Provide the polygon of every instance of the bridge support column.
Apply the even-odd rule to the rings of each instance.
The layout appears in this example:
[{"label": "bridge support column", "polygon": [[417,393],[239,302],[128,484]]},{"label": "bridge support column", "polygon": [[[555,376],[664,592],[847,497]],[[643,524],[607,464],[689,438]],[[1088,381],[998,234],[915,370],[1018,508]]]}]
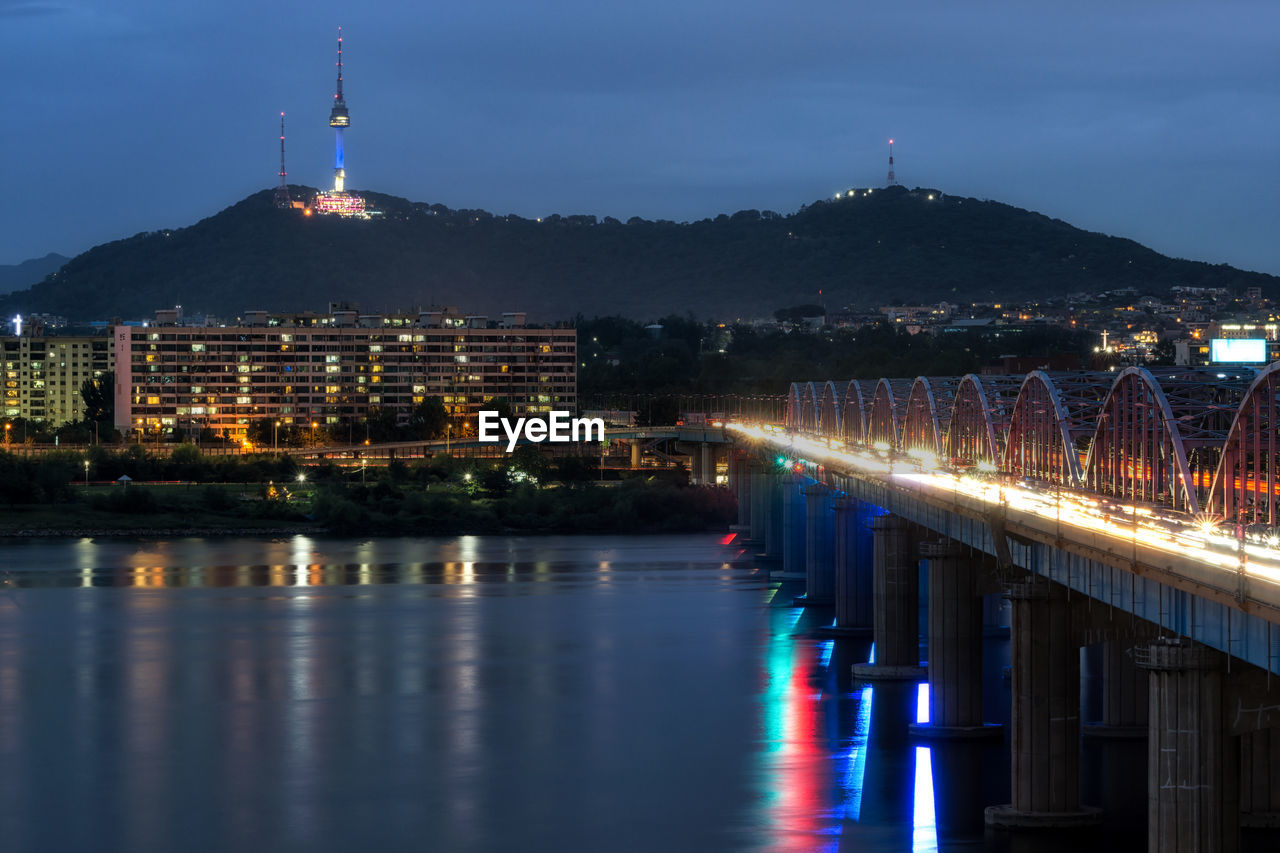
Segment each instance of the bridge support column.
[{"label": "bridge support column", "polygon": [[643,450],[642,442],[638,439],[633,439],[630,444],[630,467],[634,469],[641,467],[641,462]]},{"label": "bridge support column", "polygon": [[817,629],[819,633],[831,636],[871,636],[873,631],[873,549],[870,527],[870,506],[852,499],[841,499],[834,502],[834,520],[833,539],[835,624]]},{"label": "bridge support column", "polygon": [[1101,644],[1102,696],[1101,722],[1084,727],[1084,735],[1092,737],[1131,738],[1143,738],[1147,736],[1149,693],[1149,676],[1138,668],[1132,658],[1131,644],[1112,640]]},{"label": "bridge support column", "polygon": [[1012,603],[1011,648],[1011,804],[986,808],[986,824],[997,827],[1040,828],[1065,828],[1098,824],[1101,811],[1079,805],[1080,674],[1079,652],[1071,633],[1070,611],[1062,588],[1041,579],[1011,585],[1008,596]]},{"label": "bridge support column", "polygon": [[693,467],[692,478],[694,483],[698,485],[715,485],[715,476],[716,472],[714,448],[708,442],[700,442],[698,447],[697,455],[693,461]]},{"label": "bridge support column", "polygon": [[787,478],[775,473],[762,474],[762,497],[760,505],[760,515],[762,523],[764,548],[762,558],[771,561],[781,561],[783,553],[783,497]]},{"label": "bridge support column", "polygon": [[919,581],[918,548],[913,528],[906,520],[896,516],[886,515],[874,518],[871,523],[873,535],[873,598],[874,626],[873,630],[875,662],[853,665],[854,677],[870,679],[920,680],[926,672],[919,664]]},{"label": "bridge support column", "polygon": [[803,488],[805,507],[805,561],[806,593],[794,599],[797,605],[831,605],[834,600],[834,516],[832,490],[822,483],[815,483]]},{"label": "bridge support column", "polygon": [[737,523],[730,528],[737,532],[750,533],[750,514],[751,504],[749,466],[749,461],[746,455],[742,451],[730,450],[727,458],[729,487],[734,494],[737,511]]},{"label": "bridge support column", "polygon": [[802,490],[801,479],[798,475],[787,475],[782,478],[782,569],[783,577],[798,579],[805,577],[805,500]]},{"label": "bridge support column", "polygon": [[1235,851],[1239,849],[1239,745],[1229,734],[1224,717],[1222,654],[1187,641],[1165,640],[1137,649],[1137,664],[1150,673],[1148,756],[1148,850],[1163,853],[1184,853],[1188,851]]},{"label": "bridge support column", "polygon": [[1270,728],[1242,734],[1240,740],[1240,820],[1242,827],[1280,829],[1280,729]]},{"label": "bridge support column", "polygon": [[979,577],[982,570],[982,561],[953,540],[920,544],[920,555],[928,561],[928,647],[929,723],[911,726],[913,733],[931,737],[948,738],[1001,737],[1001,725],[984,725],[982,672],[983,640],[983,601],[979,593]]}]

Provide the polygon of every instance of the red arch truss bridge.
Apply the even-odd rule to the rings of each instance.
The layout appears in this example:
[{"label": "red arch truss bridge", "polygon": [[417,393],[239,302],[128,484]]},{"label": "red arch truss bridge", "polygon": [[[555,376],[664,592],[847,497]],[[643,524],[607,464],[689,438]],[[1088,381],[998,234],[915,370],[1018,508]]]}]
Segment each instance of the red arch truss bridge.
[{"label": "red arch truss bridge", "polygon": [[917,462],[962,471],[974,470],[1056,489],[1068,489],[1240,525],[1267,525],[1280,534],[1280,365],[1257,370],[1250,368],[1131,367],[1115,372],[1052,372],[1036,370],[1024,376],[978,375],[805,382],[791,385],[783,428],[791,433],[819,438],[830,445],[913,457]]}]

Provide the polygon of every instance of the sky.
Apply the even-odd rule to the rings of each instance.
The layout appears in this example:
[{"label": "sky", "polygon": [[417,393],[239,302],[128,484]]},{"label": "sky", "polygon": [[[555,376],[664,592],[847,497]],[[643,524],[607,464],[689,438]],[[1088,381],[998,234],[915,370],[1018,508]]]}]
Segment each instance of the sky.
[{"label": "sky", "polygon": [[325,187],[332,181],[333,133],[326,124],[334,86],[336,27],[344,30],[348,188],[375,190],[431,203],[532,217],[576,213],[689,221],[750,208],[790,212],[844,188],[885,184],[888,138],[893,137],[898,182],[1023,206],[1087,229],[1132,238],[1166,254],[1280,274],[1280,5],[1271,0],[1047,3],[823,0],[628,0],[469,0],[465,2],[240,0],[193,4],[161,0],[0,0],[7,127],[2,152],[11,201],[0,217],[0,263],[15,263],[53,251],[69,255],[137,232],[189,225],[277,181],[279,112],[287,112],[289,182]]}]

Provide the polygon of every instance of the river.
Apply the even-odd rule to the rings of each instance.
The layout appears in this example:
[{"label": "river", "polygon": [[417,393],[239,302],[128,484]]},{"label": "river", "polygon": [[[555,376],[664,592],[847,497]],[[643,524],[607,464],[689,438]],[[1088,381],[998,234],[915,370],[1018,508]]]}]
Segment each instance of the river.
[{"label": "river", "polygon": [[[0,849],[7,851],[554,851],[1075,849],[1068,841],[983,832],[982,806],[1008,798],[1008,752],[999,744],[921,745],[905,735],[921,704],[915,684],[871,686],[851,680],[850,664],[868,659],[868,641],[818,639],[812,629],[830,622],[831,612],[791,607],[792,587],[778,585],[730,535],[637,537],[501,537],[344,539],[12,540],[0,545],[6,586],[0,598]],[[1127,815],[1109,827],[1141,847],[1144,746],[1107,745],[1101,758],[1087,753],[1082,780]],[[988,640],[988,708],[1008,708],[1006,640]]]}]

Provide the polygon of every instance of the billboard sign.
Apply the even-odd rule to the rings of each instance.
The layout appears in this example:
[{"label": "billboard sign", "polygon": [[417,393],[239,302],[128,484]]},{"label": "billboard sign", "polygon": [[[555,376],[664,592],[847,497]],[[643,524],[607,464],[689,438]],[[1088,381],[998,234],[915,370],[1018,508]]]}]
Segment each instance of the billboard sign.
[{"label": "billboard sign", "polygon": [[1210,357],[1211,363],[1256,363],[1261,364],[1267,362],[1266,341],[1260,338],[1238,338],[1226,339],[1216,338],[1211,340]]}]

